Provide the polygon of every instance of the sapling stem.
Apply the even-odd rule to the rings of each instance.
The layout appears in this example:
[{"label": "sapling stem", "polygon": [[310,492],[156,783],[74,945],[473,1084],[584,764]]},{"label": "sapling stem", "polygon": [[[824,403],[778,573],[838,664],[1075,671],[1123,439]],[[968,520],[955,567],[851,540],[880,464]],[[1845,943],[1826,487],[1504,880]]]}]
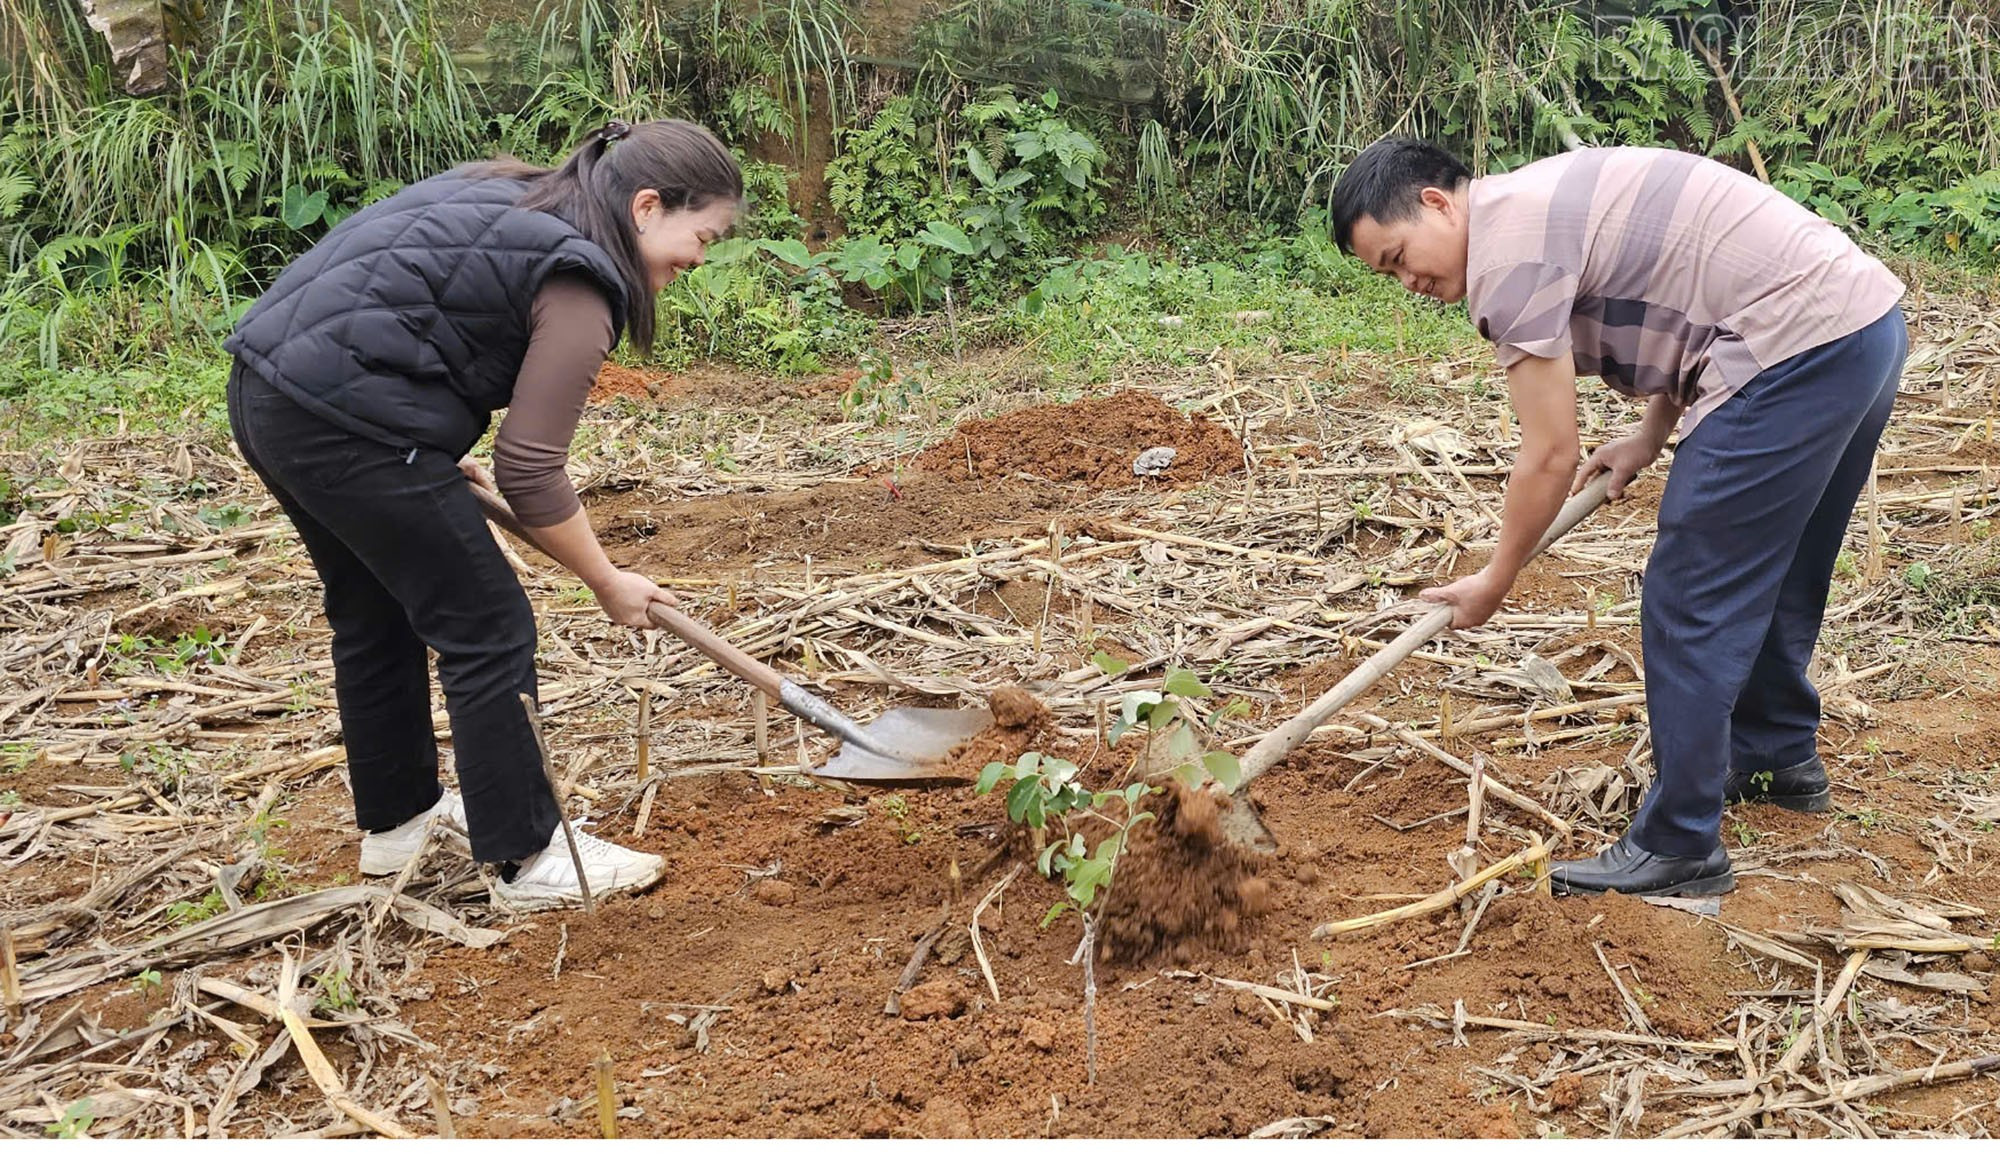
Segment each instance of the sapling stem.
[{"label": "sapling stem", "polygon": [[1085,977],[1084,1010],[1086,1040],[1087,1084],[1095,1085],[1097,1066],[1095,1012],[1097,990],[1094,972],[1094,954],[1096,938],[1096,916],[1087,912],[1083,916],[1083,960]]}]

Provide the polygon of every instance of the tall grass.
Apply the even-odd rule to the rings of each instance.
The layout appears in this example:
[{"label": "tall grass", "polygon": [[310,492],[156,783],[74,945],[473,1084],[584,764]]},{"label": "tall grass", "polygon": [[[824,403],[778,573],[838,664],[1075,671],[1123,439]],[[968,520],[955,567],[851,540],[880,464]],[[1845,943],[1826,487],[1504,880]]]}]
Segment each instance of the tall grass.
[{"label": "tall grass", "polygon": [[[1916,181],[1934,191],[2000,166],[2000,44],[1991,5],[1957,0],[1748,0],[1723,7],[1718,0],[1649,0],[1601,8],[1560,0],[1161,0],[1137,5],[1098,0],[957,0],[915,37],[919,57],[956,77],[1060,85],[1069,99],[1093,98],[1127,108],[1136,123],[1157,119],[1177,146],[1177,162],[1232,205],[1290,214],[1314,204],[1353,152],[1386,132],[1441,139],[1465,152],[1478,168],[1507,168],[1579,141],[1674,146],[1741,159],[1750,140],[1780,165],[1816,162],[1867,182]],[[1730,62],[1745,119],[1731,116],[1696,36]]]},{"label": "tall grass", "polygon": [[[743,143],[763,134],[798,140],[816,106],[836,123],[853,107],[856,84],[855,63],[847,45],[853,28],[844,0],[769,0],[757,5],[725,0],[553,0],[540,6],[527,25],[502,25],[489,38],[508,51],[511,75],[546,96],[560,88],[605,98],[609,113],[631,116],[656,115],[662,104],[698,111],[726,136]],[[534,109],[542,102],[531,97],[523,107]]]},{"label": "tall grass", "polygon": [[1764,0],[1741,42],[1744,103],[1773,136],[1808,140],[1811,156],[1837,170],[1863,178],[1927,171],[1934,178],[2000,167],[2000,12],[1991,6],[1927,0]]},{"label": "tall grass", "polygon": [[[1287,223],[1317,205],[1353,153],[1385,132],[1425,135],[1458,147],[1479,170],[1507,168],[1575,142],[1667,144],[1741,160],[1754,140],[1780,185],[1836,220],[1887,233],[1900,243],[1989,255],[2000,245],[2000,38],[1988,0],[1737,0],[1722,21],[1716,0],[1631,0],[1640,16],[1605,25],[1566,0],[947,0],[917,29],[874,28],[864,63],[852,13],[882,11],[840,0],[542,0],[516,22],[489,30],[485,59],[445,42],[439,20],[461,8],[438,0],[217,0],[170,10],[203,13],[201,28],[176,28],[173,87],[160,97],[128,98],[113,87],[103,45],[69,1],[0,0],[0,247],[8,261],[0,339],[49,363],[150,352],[171,339],[212,335],[283,263],[345,215],[407,181],[496,151],[546,159],[607,117],[698,116],[737,144],[804,141],[808,122],[846,125],[862,101],[907,84],[932,88],[950,119],[978,82],[1056,89],[1107,138],[1141,204],[1244,209]],[[1696,36],[1726,61],[1745,115],[1731,114]]]},{"label": "tall grass", "polygon": [[135,99],[113,89],[94,36],[59,5],[2,0],[10,27],[7,88],[0,96],[0,189],[10,275],[0,337],[31,329],[45,362],[59,359],[62,339],[79,331],[90,350],[115,354],[154,347],[165,337],[214,326],[217,313],[333,222],[388,189],[482,153],[485,130],[477,94],[434,31],[429,6],[399,0],[368,6],[365,19],[352,22],[333,1],[232,0],[215,6],[212,27],[172,56],[176,82],[165,95]]},{"label": "tall grass", "polygon": [[115,360],[156,349],[174,339],[215,333],[288,260],[347,214],[408,182],[499,151],[547,159],[609,117],[698,116],[738,142],[797,135],[816,102],[851,108],[854,88],[844,5],[837,0],[774,0],[755,11],[727,0],[547,0],[505,46],[509,77],[490,83],[474,79],[439,28],[454,6],[429,0],[393,0],[356,6],[341,0],[217,0],[172,51],[174,85],[157,97],[129,97],[113,87],[102,44],[70,2],[0,0],[0,233],[8,265],[0,338],[28,342],[48,366],[85,356]]}]

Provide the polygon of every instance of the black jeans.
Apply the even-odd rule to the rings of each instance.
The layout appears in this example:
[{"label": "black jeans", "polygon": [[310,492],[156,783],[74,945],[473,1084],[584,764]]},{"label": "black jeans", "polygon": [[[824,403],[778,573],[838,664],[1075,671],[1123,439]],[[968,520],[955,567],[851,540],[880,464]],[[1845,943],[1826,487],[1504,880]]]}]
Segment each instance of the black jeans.
[{"label": "black jeans", "polygon": [[493,863],[521,859],[548,845],[558,817],[520,694],[536,695],[534,612],[453,459],[439,451],[395,448],[345,432],[306,410],[239,364],[228,381],[228,410],[234,436],[248,464],[270,489],[300,534],[324,586],[339,712],[359,828],[392,829],[428,809],[440,796],[426,648],[436,651],[475,860]]}]

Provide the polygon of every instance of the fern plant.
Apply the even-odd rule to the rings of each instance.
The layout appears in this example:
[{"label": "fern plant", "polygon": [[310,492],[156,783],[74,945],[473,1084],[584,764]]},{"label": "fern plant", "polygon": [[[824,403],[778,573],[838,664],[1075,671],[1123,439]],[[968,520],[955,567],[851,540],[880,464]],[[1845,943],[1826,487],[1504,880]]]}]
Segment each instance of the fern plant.
[{"label": "fern plant", "polygon": [[828,200],[850,233],[874,234],[890,240],[911,236],[930,221],[952,217],[963,204],[963,194],[952,187],[950,162],[942,155],[936,107],[915,95],[906,95],[889,100],[866,126],[842,132],[839,151],[826,169]]}]

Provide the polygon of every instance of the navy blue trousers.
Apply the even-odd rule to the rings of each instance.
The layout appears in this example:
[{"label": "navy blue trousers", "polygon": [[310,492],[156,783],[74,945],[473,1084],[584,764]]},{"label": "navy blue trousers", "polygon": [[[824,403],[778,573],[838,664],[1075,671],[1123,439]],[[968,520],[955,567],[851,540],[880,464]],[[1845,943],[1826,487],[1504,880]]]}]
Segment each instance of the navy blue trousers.
[{"label": "navy blue trousers", "polygon": [[1643,660],[1656,776],[1629,834],[1641,848],[1674,856],[1704,856],[1719,843],[1727,770],[1776,770],[1814,757],[1821,705],[1805,672],[1818,636],[1837,556],[1894,400],[1909,346],[1900,307],[1860,331],[1777,363],[1709,414],[1678,447],[1660,507],[1658,534],[1644,578],[1642,609]]}]

